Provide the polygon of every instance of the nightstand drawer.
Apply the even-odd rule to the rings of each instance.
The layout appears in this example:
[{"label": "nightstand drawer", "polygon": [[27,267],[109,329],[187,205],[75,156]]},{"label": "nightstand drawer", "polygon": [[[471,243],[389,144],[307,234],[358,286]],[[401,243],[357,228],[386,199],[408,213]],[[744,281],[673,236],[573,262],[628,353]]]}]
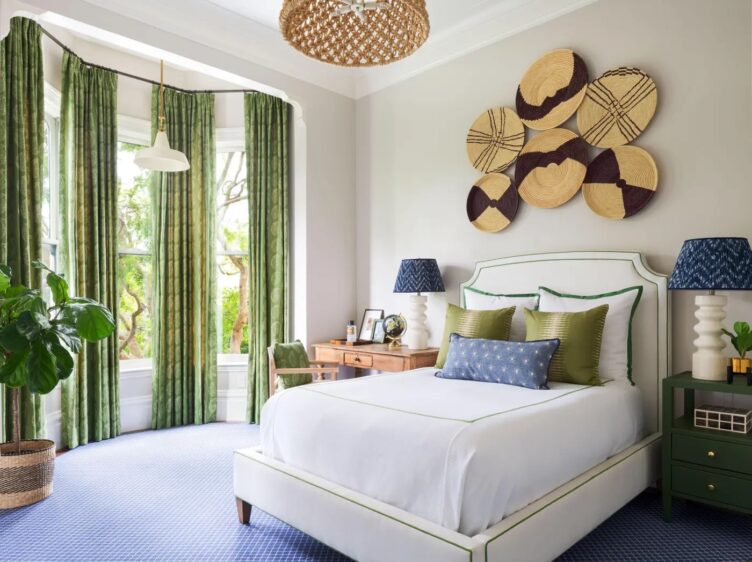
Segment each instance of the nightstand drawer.
[{"label": "nightstand drawer", "polygon": [[674,465],[672,469],[672,488],[675,492],[698,498],[730,505],[752,511],[752,479],[721,474]]},{"label": "nightstand drawer", "polygon": [[678,434],[673,434],[672,441],[672,458],[690,463],[752,475],[752,446]]},{"label": "nightstand drawer", "polygon": [[344,355],[344,363],[349,366],[356,367],[367,368],[371,368],[373,365],[373,356],[366,354],[351,353],[345,352]]}]

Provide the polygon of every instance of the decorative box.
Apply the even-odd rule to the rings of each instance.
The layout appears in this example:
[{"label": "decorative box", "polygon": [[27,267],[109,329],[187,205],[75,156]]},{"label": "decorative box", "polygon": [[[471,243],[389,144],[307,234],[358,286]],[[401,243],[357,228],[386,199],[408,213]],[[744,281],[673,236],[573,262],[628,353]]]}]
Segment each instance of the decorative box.
[{"label": "decorative box", "polygon": [[711,405],[702,405],[694,409],[694,427],[719,430],[742,434],[746,434],[752,430],[752,410]]}]

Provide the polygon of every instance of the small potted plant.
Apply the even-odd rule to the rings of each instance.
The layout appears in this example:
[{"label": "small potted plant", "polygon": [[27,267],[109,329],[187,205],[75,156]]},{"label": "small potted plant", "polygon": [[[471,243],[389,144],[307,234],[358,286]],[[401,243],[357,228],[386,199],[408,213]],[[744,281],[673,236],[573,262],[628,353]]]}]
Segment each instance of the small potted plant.
[{"label": "small potted plant", "polygon": [[731,359],[732,372],[740,374],[746,374],[752,367],[752,359],[746,357],[746,353],[752,349],[752,330],[748,322],[735,322],[733,326],[734,333],[724,329],[723,331],[725,335],[729,336],[732,344],[740,356]]},{"label": "small potted plant", "polygon": [[110,336],[116,328],[111,312],[101,304],[91,299],[70,296],[67,281],[39,262],[33,262],[34,267],[48,271],[46,278],[54,304],[49,306],[39,292],[11,282],[12,273],[9,267],[0,264],[0,382],[8,388],[12,397],[13,432],[11,442],[0,444],[0,509],[20,507],[45,499],[52,493],[52,478],[54,469],[55,443],[48,440],[22,440],[20,433],[19,391],[25,387],[34,394],[46,394],[52,391],[60,381],[70,376],[74,369],[73,354],[79,353],[83,341],[96,341]]}]

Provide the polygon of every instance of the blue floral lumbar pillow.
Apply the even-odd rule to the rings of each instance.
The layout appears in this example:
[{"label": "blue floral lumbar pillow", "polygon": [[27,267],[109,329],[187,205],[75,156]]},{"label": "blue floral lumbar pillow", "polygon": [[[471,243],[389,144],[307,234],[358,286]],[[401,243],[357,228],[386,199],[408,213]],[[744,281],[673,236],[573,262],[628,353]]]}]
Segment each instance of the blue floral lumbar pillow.
[{"label": "blue floral lumbar pillow", "polygon": [[508,384],[533,389],[547,389],[549,365],[560,343],[558,339],[553,339],[522,342],[467,338],[454,333],[450,335],[448,355],[443,369],[437,373],[436,377]]}]

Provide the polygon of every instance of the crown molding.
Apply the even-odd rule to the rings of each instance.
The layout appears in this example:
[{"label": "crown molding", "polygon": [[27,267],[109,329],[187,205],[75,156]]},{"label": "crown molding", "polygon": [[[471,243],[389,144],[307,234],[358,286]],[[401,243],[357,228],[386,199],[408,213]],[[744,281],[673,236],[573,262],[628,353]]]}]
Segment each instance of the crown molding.
[{"label": "crown molding", "polygon": [[[350,98],[359,99],[408,79],[479,49],[593,3],[599,0],[509,0],[492,4],[449,27],[431,35],[422,48],[406,59],[384,67],[361,69],[343,68],[315,61],[297,52],[284,41],[279,31],[238,15],[212,3],[198,0],[82,0],[99,8],[244,59],[280,73]],[[24,0],[30,4],[51,4],[40,0]],[[60,13],[66,16],[64,7]]]}]

